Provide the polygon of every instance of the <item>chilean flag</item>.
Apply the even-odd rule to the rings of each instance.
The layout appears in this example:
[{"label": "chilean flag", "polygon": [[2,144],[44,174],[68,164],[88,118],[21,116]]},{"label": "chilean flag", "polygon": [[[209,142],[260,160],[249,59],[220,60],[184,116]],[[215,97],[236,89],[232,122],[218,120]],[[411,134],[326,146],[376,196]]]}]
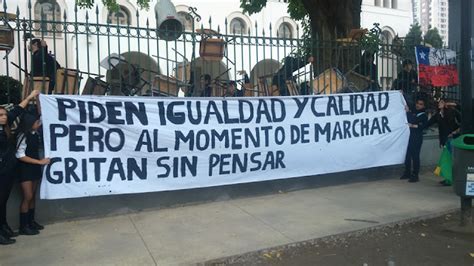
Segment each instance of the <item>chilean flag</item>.
[{"label": "chilean flag", "polygon": [[448,49],[438,49],[422,46],[416,46],[415,50],[417,63],[418,64],[419,82],[420,85],[428,85],[436,87],[454,86],[459,84],[458,73],[456,65],[456,52]]}]

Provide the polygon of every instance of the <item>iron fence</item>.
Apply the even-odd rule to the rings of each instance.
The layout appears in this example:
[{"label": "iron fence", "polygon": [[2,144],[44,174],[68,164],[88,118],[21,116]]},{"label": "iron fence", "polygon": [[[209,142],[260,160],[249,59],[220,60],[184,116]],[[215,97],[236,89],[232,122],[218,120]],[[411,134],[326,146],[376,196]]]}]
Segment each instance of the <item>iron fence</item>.
[{"label": "iron fence", "polygon": [[[414,51],[414,47],[408,47],[399,43],[382,43],[376,53],[371,54],[355,39],[343,39],[330,42],[315,40],[308,41],[300,38],[299,28],[294,33],[278,32],[275,37],[272,25],[264,28],[256,24],[251,29],[237,33],[227,21],[217,25],[210,19],[197,28],[194,23],[202,19],[191,7],[185,20],[186,26],[183,31],[159,28],[156,24],[157,18],[143,17],[137,12],[132,26],[129,19],[105,20],[98,7],[91,10],[81,10],[75,7],[72,18],[65,12],[59,16],[54,8],[46,13],[44,9],[34,10],[30,1],[25,15],[17,8],[13,14],[7,15],[11,10],[4,0],[2,17],[4,28],[11,27],[13,31],[13,50],[5,52],[0,69],[1,73],[22,82],[25,90],[35,86],[51,93],[165,96],[198,96],[205,95],[219,97],[244,95],[249,96],[265,96],[311,94],[322,94],[353,91],[403,89],[410,86],[410,81],[401,78],[402,72],[403,51]],[[458,87],[440,88],[417,88],[429,95],[459,100]],[[33,39],[44,40],[37,53],[28,49]],[[203,79],[207,74],[211,78],[210,86]],[[47,63],[51,58],[60,64]],[[7,91],[8,102],[13,92]]]}]

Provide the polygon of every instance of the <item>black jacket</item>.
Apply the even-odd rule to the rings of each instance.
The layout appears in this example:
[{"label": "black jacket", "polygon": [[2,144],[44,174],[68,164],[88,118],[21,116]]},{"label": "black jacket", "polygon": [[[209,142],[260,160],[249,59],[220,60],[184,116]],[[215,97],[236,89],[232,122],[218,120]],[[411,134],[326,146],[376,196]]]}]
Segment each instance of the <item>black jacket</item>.
[{"label": "black jacket", "polygon": [[31,75],[35,77],[43,77],[41,76],[49,77],[51,81],[55,81],[56,71],[60,66],[58,62],[47,52],[47,48],[42,48],[44,49],[40,49],[33,53],[32,58],[32,64]]},{"label": "black jacket", "polygon": [[424,109],[422,110],[416,110],[412,112],[407,113],[407,117],[408,123],[415,125],[417,125],[417,128],[414,128],[410,127],[410,138],[422,138],[424,129],[425,129],[428,121],[428,118],[426,113]]},{"label": "black jacket", "polygon": [[[0,129],[0,177],[11,174],[16,165],[17,161],[15,156],[16,148],[16,140],[14,136],[8,137],[5,130],[3,126]],[[11,126],[16,119],[23,114],[24,110],[21,106],[16,106],[11,110],[7,112],[8,119],[8,125]]]},{"label": "black jacket", "polygon": [[455,131],[459,128],[459,124],[460,118],[459,113],[455,110],[449,109],[445,109],[442,116],[440,112],[439,112],[429,119],[426,126],[427,128],[435,124],[438,124],[439,142],[441,146],[445,146],[448,139],[449,134]]}]

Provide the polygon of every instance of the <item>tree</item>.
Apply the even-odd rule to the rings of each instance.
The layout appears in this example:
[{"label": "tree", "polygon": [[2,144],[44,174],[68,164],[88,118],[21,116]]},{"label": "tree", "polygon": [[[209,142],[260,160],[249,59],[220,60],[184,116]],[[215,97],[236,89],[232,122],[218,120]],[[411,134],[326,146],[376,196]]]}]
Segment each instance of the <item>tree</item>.
[{"label": "tree", "polygon": [[[347,36],[347,35],[351,29],[360,28],[360,16],[362,0],[340,0],[336,1],[332,0],[289,0],[288,12],[293,19],[302,21],[300,20],[309,19],[309,24],[313,32],[313,37],[317,37],[321,40],[334,40],[339,36]],[[241,0],[241,6],[245,12],[251,14],[259,12],[266,6],[267,0]]]},{"label": "tree", "polygon": [[21,98],[22,85],[19,81],[12,78],[8,76],[0,76],[0,105],[12,103],[14,104],[18,104],[20,102]]},{"label": "tree", "polygon": [[[288,12],[293,19],[302,22],[304,33],[303,37],[304,41],[303,47],[305,51],[299,54],[306,58],[309,55],[314,55],[319,62],[320,69],[314,68],[315,75],[329,67],[338,66],[341,70],[345,71],[352,68],[357,62],[358,57],[353,54],[354,51],[350,51],[342,56],[336,56],[335,41],[337,38],[346,37],[351,30],[360,28],[360,17],[362,0],[288,0]],[[240,0],[242,9],[246,12],[250,14],[256,13],[262,10],[267,4],[267,0]],[[347,59],[355,59],[353,60],[342,60],[343,57]]]},{"label": "tree", "polygon": [[421,26],[417,23],[411,25],[410,29],[405,38],[405,45],[408,46],[414,46],[419,45],[423,42]]},{"label": "tree", "polygon": [[437,28],[430,28],[426,33],[424,36],[424,41],[429,44],[433,46],[435,48],[442,48],[443,44],[443,42],[442,37],[441,37]]},{"label": "tree", "polygon": [[405,38],[403,44],[402,51],[400,55],[401,57],[405,59],[409,59],[413,62],[415,62],[416,61],[415,54],[414,50],[416,45],[421,45],[423,42],[421,27],[418,23],[416,23],[411,25],[410,29]]}]

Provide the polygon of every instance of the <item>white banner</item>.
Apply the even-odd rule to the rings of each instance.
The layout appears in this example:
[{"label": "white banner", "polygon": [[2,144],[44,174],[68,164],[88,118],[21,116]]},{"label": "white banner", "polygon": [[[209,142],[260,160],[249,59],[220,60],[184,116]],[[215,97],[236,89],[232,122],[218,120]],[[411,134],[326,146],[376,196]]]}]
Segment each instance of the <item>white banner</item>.
[{"label": "white banner", "polygon": [[175,98],[117,97],[40,95],[45,147],[45,155],[52,160],[44,170],[40,197],[47,199],[69,198],[101,195],[176,190],[306,176],[403,163],[409,136],[403,97],[398,91],[358,94],[339,94],[327,96],[268,97],[258,98]]}]

